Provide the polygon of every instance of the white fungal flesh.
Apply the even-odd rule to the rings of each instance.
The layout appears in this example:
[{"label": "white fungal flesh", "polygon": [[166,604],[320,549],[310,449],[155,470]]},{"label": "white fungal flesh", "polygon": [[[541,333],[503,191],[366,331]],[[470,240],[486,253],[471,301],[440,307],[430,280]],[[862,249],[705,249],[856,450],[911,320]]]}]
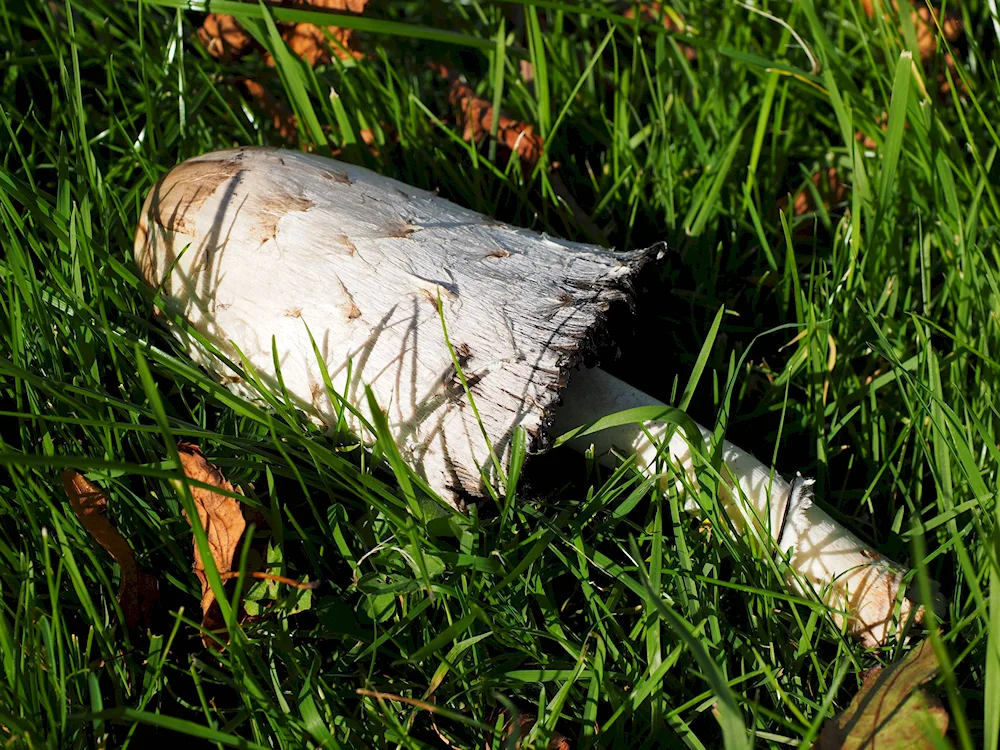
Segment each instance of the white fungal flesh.
[{"label": "white fungal flesh", "polygon": [[[737,531],[744,532],[749,524],[783,551],[790,551],[788,587],[803,597],[817,595],[835,611],[849,612],[848,626],[868,647],[884,643],[894,631],[895,623],[905,622],[913,605],[903,597],[898,622],[894,614],[905,571],[883,558],[814,503],[807,485],[800,480],[795,487],[748,452],[726,441],[722,450],[724,486],[720,498]],[[552,428],[558,432],[568,432],[607,415],[642,406],[664,405],[598,368],[573,373]],[[657,449],[669,429],[663,422],[617,426],[569,441],[577,450],[584,451],[593,446],[596,456],[608,466],[616,462],[613,451],[636,455],[638,468],[651,474],[657,470]],[[667,444],[671,461],[686,478],[688,486],[697,486],[694,460],[686,434],[680,429],[673,431]],[[684,507],[697,514],[701,507],[689,496]],[[703,440],[710,444],[711,433],[699,425]],[[834,612],[839,625],[843,618]]]},{"label": "white fungal flesh", "polygon": [[[239,366],[242,353],[266,388],[288,394],[293,404],[319,423],[336,424],[341,405],[325,389],[322,361],[338,393],[368,421],[370,414],[364,388],[371,387],[403,456],[432,489],[460,509],[464,495],[482,496],[484,479],[497,486],[490,446],[506,468],[513,430],[526,429],[529,451],[540,449],[568,375],[592,340],[610,302],[627,297],[629,280],[647,253],[615,254],[594,246],[561,241],[504,224],[368,170],[312,155],[272,149],[236,149],[197,157],[173,168],[148,194],[136,234],[135,257],[148,284],[161,290],[168,311],[184,316],[199,334]],[[782,548],[791,548],[792,590],[815,589],[831,606],[850,612],[849,627],[870,645],[887,639],[901,575],[799,492],[791,498],[790,485],[742,449],[725,444],[726,510],[738,525],[752,524],[767,534],[780,534]],[[658,402],[595,369],[575,374],[557,416],[556,433],[623,409]],[[613,445],[637,452],[641,468],[651,468],[662,426],[652,425],[653,443],[637,428],[617,428],[583,439],[605,456]],[[235,392],[254,395],[242,378],[180,328],[171,326],[191,356]],[[688,445],[678,433],[669,439],[669,455],[687,472],[694,470]],[[456,374],[453,351],[472,390],[482,427]],[[367,438],[362,421],[347,413],[346,425],[360,437]],[[442,329],[441,314],[448,324],[450,350]],[[906,618],[911,604],[903,600],[900,613]]]},{"label": "white fungal flesh", "polygon": [[[514,427],[527,430],[529,451],[540,449],[545,419],[557,402],[566,372],[588,345],[609,303],[620,298],[643,254],[613,254],[598,247],[552,239],[532,231],[508,226],[418,189],[358,167],[313,155],[270,149],[246,148],[207,154],[177,165],[149,192],[136,236],[135,257],[149,285],[162,291],[172,312],[181,314],[215,347],[239,365],[238,347],[268,389],[279,391],[272,340],[284,385],[295,404],[317,422],[336,424],[338,405],[329,398],[310,332],[332,379],[333,389],[370,419],[364,387],[371,387],[405,458],[435,491],[459,508],[465,495],[483,496],[482,474],[497,484],[487,439],[505,464]],[[193,357],[235,391],[249,394],[240,377],[180,330],[175,331]],[[459,378],[443,332],[441,311],[448,326],[449,339],[472,392],[483,424],[482,430]],[[366,439],[360,420],[348,415],[347,427]]]}]

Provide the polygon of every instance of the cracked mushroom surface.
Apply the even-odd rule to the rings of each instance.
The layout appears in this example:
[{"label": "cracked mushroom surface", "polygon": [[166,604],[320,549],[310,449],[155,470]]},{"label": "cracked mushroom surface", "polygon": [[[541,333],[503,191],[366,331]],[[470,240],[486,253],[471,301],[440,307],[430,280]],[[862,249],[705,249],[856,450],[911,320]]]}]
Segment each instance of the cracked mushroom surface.
[{"label": "cracked mushroom surface", "polygon": [[[296,405],[317,422],[333,425],[339,419],[340,399],[328,395],[310,334],[331,377],[335,392],[368,416],[364,386],[371,387],[403,455],[432,488],[457,507],[486,491],[482,480],[497,481],[485,435],[505,467],[515,427],[527,431],[529,451],[544,447],[544,430],[571,368],[593,346],[609,304],[629,296],[631,279],[649,252],[616,253],[594,246],[563,241],[501,223],[429,193],[361,168],[314,155],[265,148],[241,148],[198,156],[173,168],[148,192],[136,237],[135,257],[147,284],[162,291],[170,312],[180,314],[217,349],[239,363],[238,347],[266,386],[279,392],[275,353],[283,382]],[[192,357],[234,390],[251,396],[244,380],[182,330],[174,329]],[[441,317],[482,421],[481,430],[444,335]],[[361,420],[348,413],[348,428],[365,439]]]},{"label": "cracked mushroom surface", "polygon": [[[148,284],[162,291],[170,320],[182,315],[205,340],[236,363],[245,356],[265,390],[283,394],[318,423],[337,424],[343,410],[347,427],[364,440],[372,414],[366,388],[370,388],[403,457],[431,488],[459,509],[469,496],[484,496],[488,483],[503,492],[496,466],[506,471],[515,428],[525,428],[529,452],[546,447],[546,433],[574,433],[569,444],[614,467],[621,454],[634,456],[636,469],[662,481],[675,481],[690,513],[702,512],[695,495],[686,489],[698,485],[695,445],[714,446],[712,432],[702,427],[673,431],[659,417],[604,428],[597,433],[576,430],[629,408],[667,406],[597,368],[575,368],[599,335],[610,303],[629,297],[632,276],[654,249],[618,254],[598,247],[562,241],[501,223],[423,191],[365,170],[318,156],[272,149],[246,148],[208,154],[177,165],[149,191],[136,237],[135,257]],[[744,449],[722,441],[719,499],[737,534],[751,533],[787,557],[786,588],[830,606],[831,618],[870,647],[888,642],[909,619],[921,620],[923,609],[905,596],[906,570],[882,557],[814,502],[811,481],[799,476],[789,481]],[[254,393],[240,375],[177,325],[173,330],[191,355],[231,389],[252,397]],[[324,366],[332,378],[332,396],[324,386]]]}]

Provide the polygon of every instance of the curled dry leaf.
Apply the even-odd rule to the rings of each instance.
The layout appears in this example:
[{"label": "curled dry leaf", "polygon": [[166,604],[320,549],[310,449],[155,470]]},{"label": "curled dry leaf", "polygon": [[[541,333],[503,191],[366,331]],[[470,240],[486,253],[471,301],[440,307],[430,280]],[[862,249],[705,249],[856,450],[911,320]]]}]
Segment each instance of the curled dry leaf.
[{"label": "curled dry leaf", "polygon": [[[874,139],[863,131],[859,130],[856,134],[856,139],[866,150],[874,150],[878,144]],[[883,132],[887,131],[888,125],[888,112],[882,111],[879,116],[875,118],[875,125]],[[904,122],[904,129],[908,131],[911,128],[908,120]]]},{"label": "curled dry leaf", "polygon": [[247,99],[252,101],[258,111],[272,120],[275,127],[283,139],[292,144],[297,143],[298,137],[298,122],[294,113],[284,104],[270,93],[268,89],[255,80],[248,78],[244,78],[237,81],[237,86]]},{"label": "curled dry leaf", "polygon": [[[491,103],[475,93],[474,89],[444,65],[433,63],[429,67],[449,82],[449,102],[456,108],[458,120],[463,129],[463,139],[468,142],[480,143],[491,136],[495,115],[497,119],[497,155],[501,163],[505,163],[515,154],[519,155],[522,174],[528,175],[532,173],[543,153],[544,141],[535,131],[533,125],[517,120],[502,112],[496,115]],[[601,238],[601,233],[592,220],[580,207],[556,171],[559,163],[550,162],[549,181],[554,191],[570,210],[579,226],[595,240]]]},{"label": "curled dry leaf", "polygon": [[[933,66],[938,47],[938,25],[940,24],[942,36],[950,43],[955,43],[962,37],[961,24],[957,17],[951,12],[942,19],[938,9],[933,9],[921,4],[911,10],[910,17],[916,36],[921,62],[927,70]],[[946,71],[950,71],[952,78],[959,82],[959,92],[963,93],[958,74],[956,61],[950,52],[946,52],[943,57],[943,64],[937,72],[938,90],[941,96],[947,95],[951,89]],[[869,18],[875,17],[875,2],[880,7],[886,20],[891,19],[886,0],[860,0],[864,11]],[[857,130],[856,139],[865,149],[874,150],[877,146],[877,142],[862,130]],[[882,112],[876,120],[876,125],[884,132],[887,128],[887,112]],[[892,0],[891,7],[894,13],[899,14],[899,4],[897,0]],[[903,33],[901,27],[899,33]]]},{"label": "curled dry leaf", "polygon": [[[856,134],[856,140],[861,143],[864,148],[868,150],[872,150],[876,148],[877,142],[863,131],[859,129]],[[887,130],[888,122],[888,113],[884,111],[875,119],[875,123],[883,132]],[[908,129],[910,123],[906,122],[905,127]]]},{"label": "curled dry leaf", "polygon": [[239,23],[233,16],[222,14],[211,13],[206,17],[197,33],[200,40],[210,54],[224,62],[229,62],[255,49],[255,42],[251,36]]},{"label": "curled dry leaf", "polygon": [[[476,94],[472,87],[443,65],[433,64],[432,68],[449,82],[448,101],[455,107],[459,121],[463,128],[463,137],[465,141],[480,143],[491,135],[495,116],[492,104]],[[515,153],[520,157],[522,172],[529,174],[534,168],[542,154],[544,144],[542,139],[534,130],[533,126],[515,119],[502,112],[497,116],[497,140],[500,147],[500,156],[504,162]]]},{"label": "curled dry leaf", "polygon": [[[282,37],[295,53],[312,66],[331,60],[331,52],[342,58],[360,55],[354,47],[353,30],[334,26],[320,27],[313,24],[280,22],[277,25]],[[224,61],[229,61],[257,49],[254,40],[232,16],[212,13],[207,16],[198,31],[198,36],[210,54]],[[269,4],[286,8],[321,9],[358,14],[364,11],[367,0],[280,0]],[[274,66],[274,60],[268,54],[267,65]],[[327,36],[335,41],[331,43]]]},{"label": "curled dry leaf", "polygon": [[885,668],[876,668],[866,674],[861,688],[846,710],[826,722],[816,746],[818,750],[856,750],[874,748],[881,750],[929,750],[938,746],[931,738],[935,731],[943,737],[949,723],[948,714],[937,699],[920,688],[938,673],[938,662],[929,639],[924,641],[905,658]]},{"label": "curled dry leaf", "polygon": [[[672,9],[664,7],[659,1],[637,3],[625,10],[623,14],[625,18],[634,19],[637,15],[641,21],[648,23],[662,23],[663,27],[669,31],[679,33],[685,33],[688,29],[683,16]],[[697,51],[689,45],[684,44],[681,48],[686,58],[690,61],[694,61],[697,57]]]},{"label": "curled dry leaf", "polygon": [[[800,217],[815,213],[818,208],[815,195],[818,195],[825,210],[829,211],[846,200],[849,188],[841,178],[836,167],[816,171],[811,178],[812,188],[805,184],[794,197],[792,204],[792,216]],[[810,222],[800,222],[791,227],[793,241],[810,240],[814,234],[814,225]],[[784,213],[788,206],[788,198],[783,196],[777,200],[777,208]]]},{"label": "curled dry leaf", "polygon": [[[282,36],[296,54],[312,66],[330,59],[330,49],[341,58],[358,57],[362,54],[354,48],[353,30],[330,26],[323,28],[307,23],[287,24],[282,30]],[[287,7],[301,6],[361,14],[364,10],[368,0],[307,0],[303,2],[286,2],[280,4]],[[327,39],[327,32],[337,43],[331,45]]]},{"label": "curled dry leaf", "polygon": [[[253,537],[247,567],[242,571],[232,571],[233,559],[249,524],[259,529],[267,529],[267,518],[261,511],[243,503],[231,496],[203,487],[190,485],[192,498],[201,523],[206,532],[209,550],[221,579],[225,582],[241,576],[267,582],[272,595],[268,596],[258,592],[255,598],[256,616],[250,616],[241,602],[239,614],[240,623],[259,621],[262,610],[271,606],[266,600],[273,598],[277,585],[284,585],[306,592],[288,614],[309,609],[311,599],[308,594],[320,585],[319,580],[300,582],[278,574],[259,570],[268,556],[268,562],[280,561],[280,555],[276,558],[268,554],[271,549],[266,535]],[[242,495],[242,491],[228,482],[216,466],[207,461],[197,445],[181,442],[177,446],[180,459],[185,475],[192,480]],[[201,553],[195,541],[194,546],[194,570],[201,584],[203,617],[202,626],[207,631],[220,631],[226,627],[221,610],[209,583]],[[203,634],[203,642],[206,647],[221,649],[219,642]]]},{"label": "curled dry leaf", "polygon": [[[933,58],[937,50],[937,24],[940,23],[943,35],[950,42],[957,41],[961,34],[961,28],[959,20],[950,12],[944,19],[940,19],[940,11],[935,8],[929,8],[921,2],[914,2],[910,15],[913,24],[922,61],[926,63]],[[873,18],[875,14],[875,3],[879,5],[883,11],[883,17],[887,20],[891,17],[887,11],[887,3],[883,0],[860,0],[865,13],[869,18]],[[899,14],[899,5],[898,0],[892,0],[891,5],[893,11]]]},{"label": "curled dry leaf", "polygon": [[[841,179],[836,168],[831,167],[825,170],[820,170],[812,175],[811,181],[822,201],[823,207],[828,210],[832,207],[844,201],[847,194],[847,186]],[[814,191],[805,185],[794,197],[792,207],[794,216],[798,217],[815,212],[818,207],[816,203]],[[787,205],[787,199],[783,198],[779,200],[779,209],[784,210]]]},{"label": "curled dry leaf", "polygon": [[[191,485],[190,490],[199,519],[206,532],[209,549],[218,572],[224,577],[232,568],[233,557],[246,527],[246,522],[240,502],[232,497],[201,487]],[[197,446],[180,442],[177,446],[184,474],[190,479],[231,492],[242,493],[228,482],[217,468],[207,461]],[[200,551],[196,543],[194,549],[194,571],[201,585],[202,595],[203,627],[207,630],[218,630],[225,627],[220,607],[210,586]],[[203,641],[206,646],[218,646],[214,640],[204,634]]]},{"label": "curled dry leaf", "polygon": [[[521,748],[521,740],[526,737],[538,720],[534,714],[526,712],[518,713],[516,719],[510,717],[507,711],[502,711],[506,719],[504,727],[505,734],[509,738],[515,734],[515,728],[519,737],[515,746],[517,748]],[[571,750],[572,746],[567,738],[558,732],[554,731],[546,746],[547,750]],[[504,742],[505,748],[508,743]],[[489,748],[489,742],[486,747]]]},{"label": "curled dry leaf", "polygon": [[159,605],[159,581],[155,576],[141,569],[128,542],[107,518],[107,498],[106,494],[80,474],[70,469],[61,474],[61,481],[71,506],[83,526],[91,535],[109,554],[121,568],[121,579],[118,598],[128,628],[133,631],[141,624],[147,628],[153,626]]},{"label": "curled dry leaf", "polygon": [[[339,58],[362,57],[356,48],[352,30],[334,26],[320,27],[312,24],[279,22],[277,25],[283,39],[293,51],[311,66],[331,60],[331,49]],[[197,33],[200,40],[210,54],[224,62],[230,62],[254,51],[260,47],[233,16],[213,13],[207,15]],[[294,145],[298,145],[298,123],[296,115],[260,81],[248,78],[236,78],[233,82],[246,100],[252,103],[255,109],[273,122],[276,129],[285,141]],[[289,8],[318,8],[360,15],[369,0],[269,0],[272,5]],[[372,146],[375,138],[368,129],[359,134],[367,145]],[[270,68],[275,64],[272,56],[267,53],[265,61]],[[331,44],[330,38],[337,41]]]},{"label": "curled dry leaf", "polygon": [[[923,0],[916,0],[910,11],[910,20],[913,26],[920,58],[925,68],[929,68],[933,62],[938,51],[939,25],[941,35],[950,43],[957,42],[961,36],[961,24],[954,12],[950,12],[942,18],[937,8],[930,8],[923,4]],[[950,88],[944,69],[950,70],[954,78],[958,78],[956,62],[950,53],[944,53],[944,68],[939,71],[938,76],[939,91],[941,95],[947,94]],[[882,11],[883,18],[890,20],[889,4],[884,0],[860,0],[864,11],[869,18],[874,18],[877,4]],[[898,0],[891,0],[892,11],[896,14],[900,13]],[[900,34],[904,33],[900,27]]]}]

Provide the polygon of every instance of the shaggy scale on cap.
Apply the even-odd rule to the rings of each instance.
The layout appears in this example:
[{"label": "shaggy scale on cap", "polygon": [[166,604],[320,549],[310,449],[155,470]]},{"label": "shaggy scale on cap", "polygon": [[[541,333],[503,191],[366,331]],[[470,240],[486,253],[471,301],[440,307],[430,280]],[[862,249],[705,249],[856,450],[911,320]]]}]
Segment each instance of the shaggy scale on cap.
[{"label": "shaggy scale on cap", "polygon": [[[148,192],[136,237],[135,257],[149,286],[161,289],[173,313],[180,313],[215,347],[238,364],[237,346],[266,386],[280,393],[272,350],[273,338],[282,379],[296,406],[320,423],[336,424],[341,405],[329,399],[310,336],[317,346],[338,394],[368,417],[364,388],[370,385],[405,458],[435,491],[456,507],[485,493],[482,477],[497,482],[489,450],[459,378],[443,332],[441,314],[493,449],[506,469],[514,428],[526,429],[529,452],[545,448],[545,431],[571,368],[594,346],[610,303],[631,298],[631,281],[641,264],[660,248],[617,254],[595,246],[564,241],[496,221],[429,193],[361,168],[314,155],[274,149],[242,148],[198,156],[173,168]],[[175,330],[193,358],[236,392],[251,394],[239,375],[183,331]],[[357,416],[348,414],[347,423],[357,435],[365,432]]]}]

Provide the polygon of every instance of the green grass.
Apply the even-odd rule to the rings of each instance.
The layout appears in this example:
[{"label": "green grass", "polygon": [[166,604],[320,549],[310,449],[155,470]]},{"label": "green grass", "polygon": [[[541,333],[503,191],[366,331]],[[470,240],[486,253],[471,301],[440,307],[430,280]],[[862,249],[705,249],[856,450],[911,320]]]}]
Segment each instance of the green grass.
[{"label": "green grass", "polygon": [[[938,96],[944,49],[924,75],[910,24],[867,18],[854,0],[768,2],[761,7],[784,24],[733,3],[673,3],[693,27],[687,39],[623,18],[624,5],[599,2],[384,2],[357,20],[367,59],[308,70],[277,48],[272,18],[254,3],[242,8],[248,28],[276,53],[277,71],[256,56],[222,67],[192,37],[201,17],[182,0],[67,0],[66,5],[0,0],[0,483],[0,743],[29,748],[137,747],[167,729],[214,747],[381,747],[500,746],[501,710],[527,710],[539,717],[528,744],[542,748],[555,728],[579,746],[808,747],[825,719],[847,704],[867,667],[896,658],[908,645],[870,652],[840,634],[821,608],[785,595],[770,553],[718,522],[708,534],[630,470],[599,476],[583,460],[560,451],[531,459],[517,478],[517,498],[501,507],[489,500],[466,517],[411,514],[414,488],[387,444],[382,464],[304,424],[291,409],[243,402],[191,364],[152,316],[152,297],[131,266],[132,236],[144,191],[169,167],[189,156],[235,144],[279,144],[271,124],[246,107],[228,80],[256,76],[298,113],[305,142],[514,223],[576,239],[589,235],[550,184],[550,162],[606,242],[624,250],[665,238],[672,248],[645,277],[635,317],[617,320],[622,358],[610,369],[709,425],[725,421],[728,436],[785,472],[814,474],[822,503],[886,555],[913,565],[915,587],[939,581],[947,602],[933,646],[946,669],[936,685],[952,717],[953,746],[997,748],[1000,729],[1000,528],[998,524],[1000,301],[999,44],[986,0],[960,3],[965,35],[952,51],[964,81]],[[278,614],[238,631],[223,654],[202,649],[191,534],[173,485],[175,441],[196,441],[266,515],[286,574],[323,579],[308,612]],[[112,518],[161,581],[168,615],[152,637],[128,637],[115,602],[119,570],[75,520],[57,480],[69,465],[110,489]],[[543,164],[533,175],[491,159],[496,149],[465,145],[431,59],[463,71],[476,89],[548,137]],[[802,218],[779,213],[777,200],[810,187],[810,174],[833,166],[851,187],[843,203]],[[436,706],[360,696],[359,687]],[[376,136],[378,156],[359,144],[365,127]],[[854,136],[860,129],[878,143],[868,152]],[[519,75],[523,59],[533,63],[533,84]],[[277,20],[312,18],[284,8]]]}]

